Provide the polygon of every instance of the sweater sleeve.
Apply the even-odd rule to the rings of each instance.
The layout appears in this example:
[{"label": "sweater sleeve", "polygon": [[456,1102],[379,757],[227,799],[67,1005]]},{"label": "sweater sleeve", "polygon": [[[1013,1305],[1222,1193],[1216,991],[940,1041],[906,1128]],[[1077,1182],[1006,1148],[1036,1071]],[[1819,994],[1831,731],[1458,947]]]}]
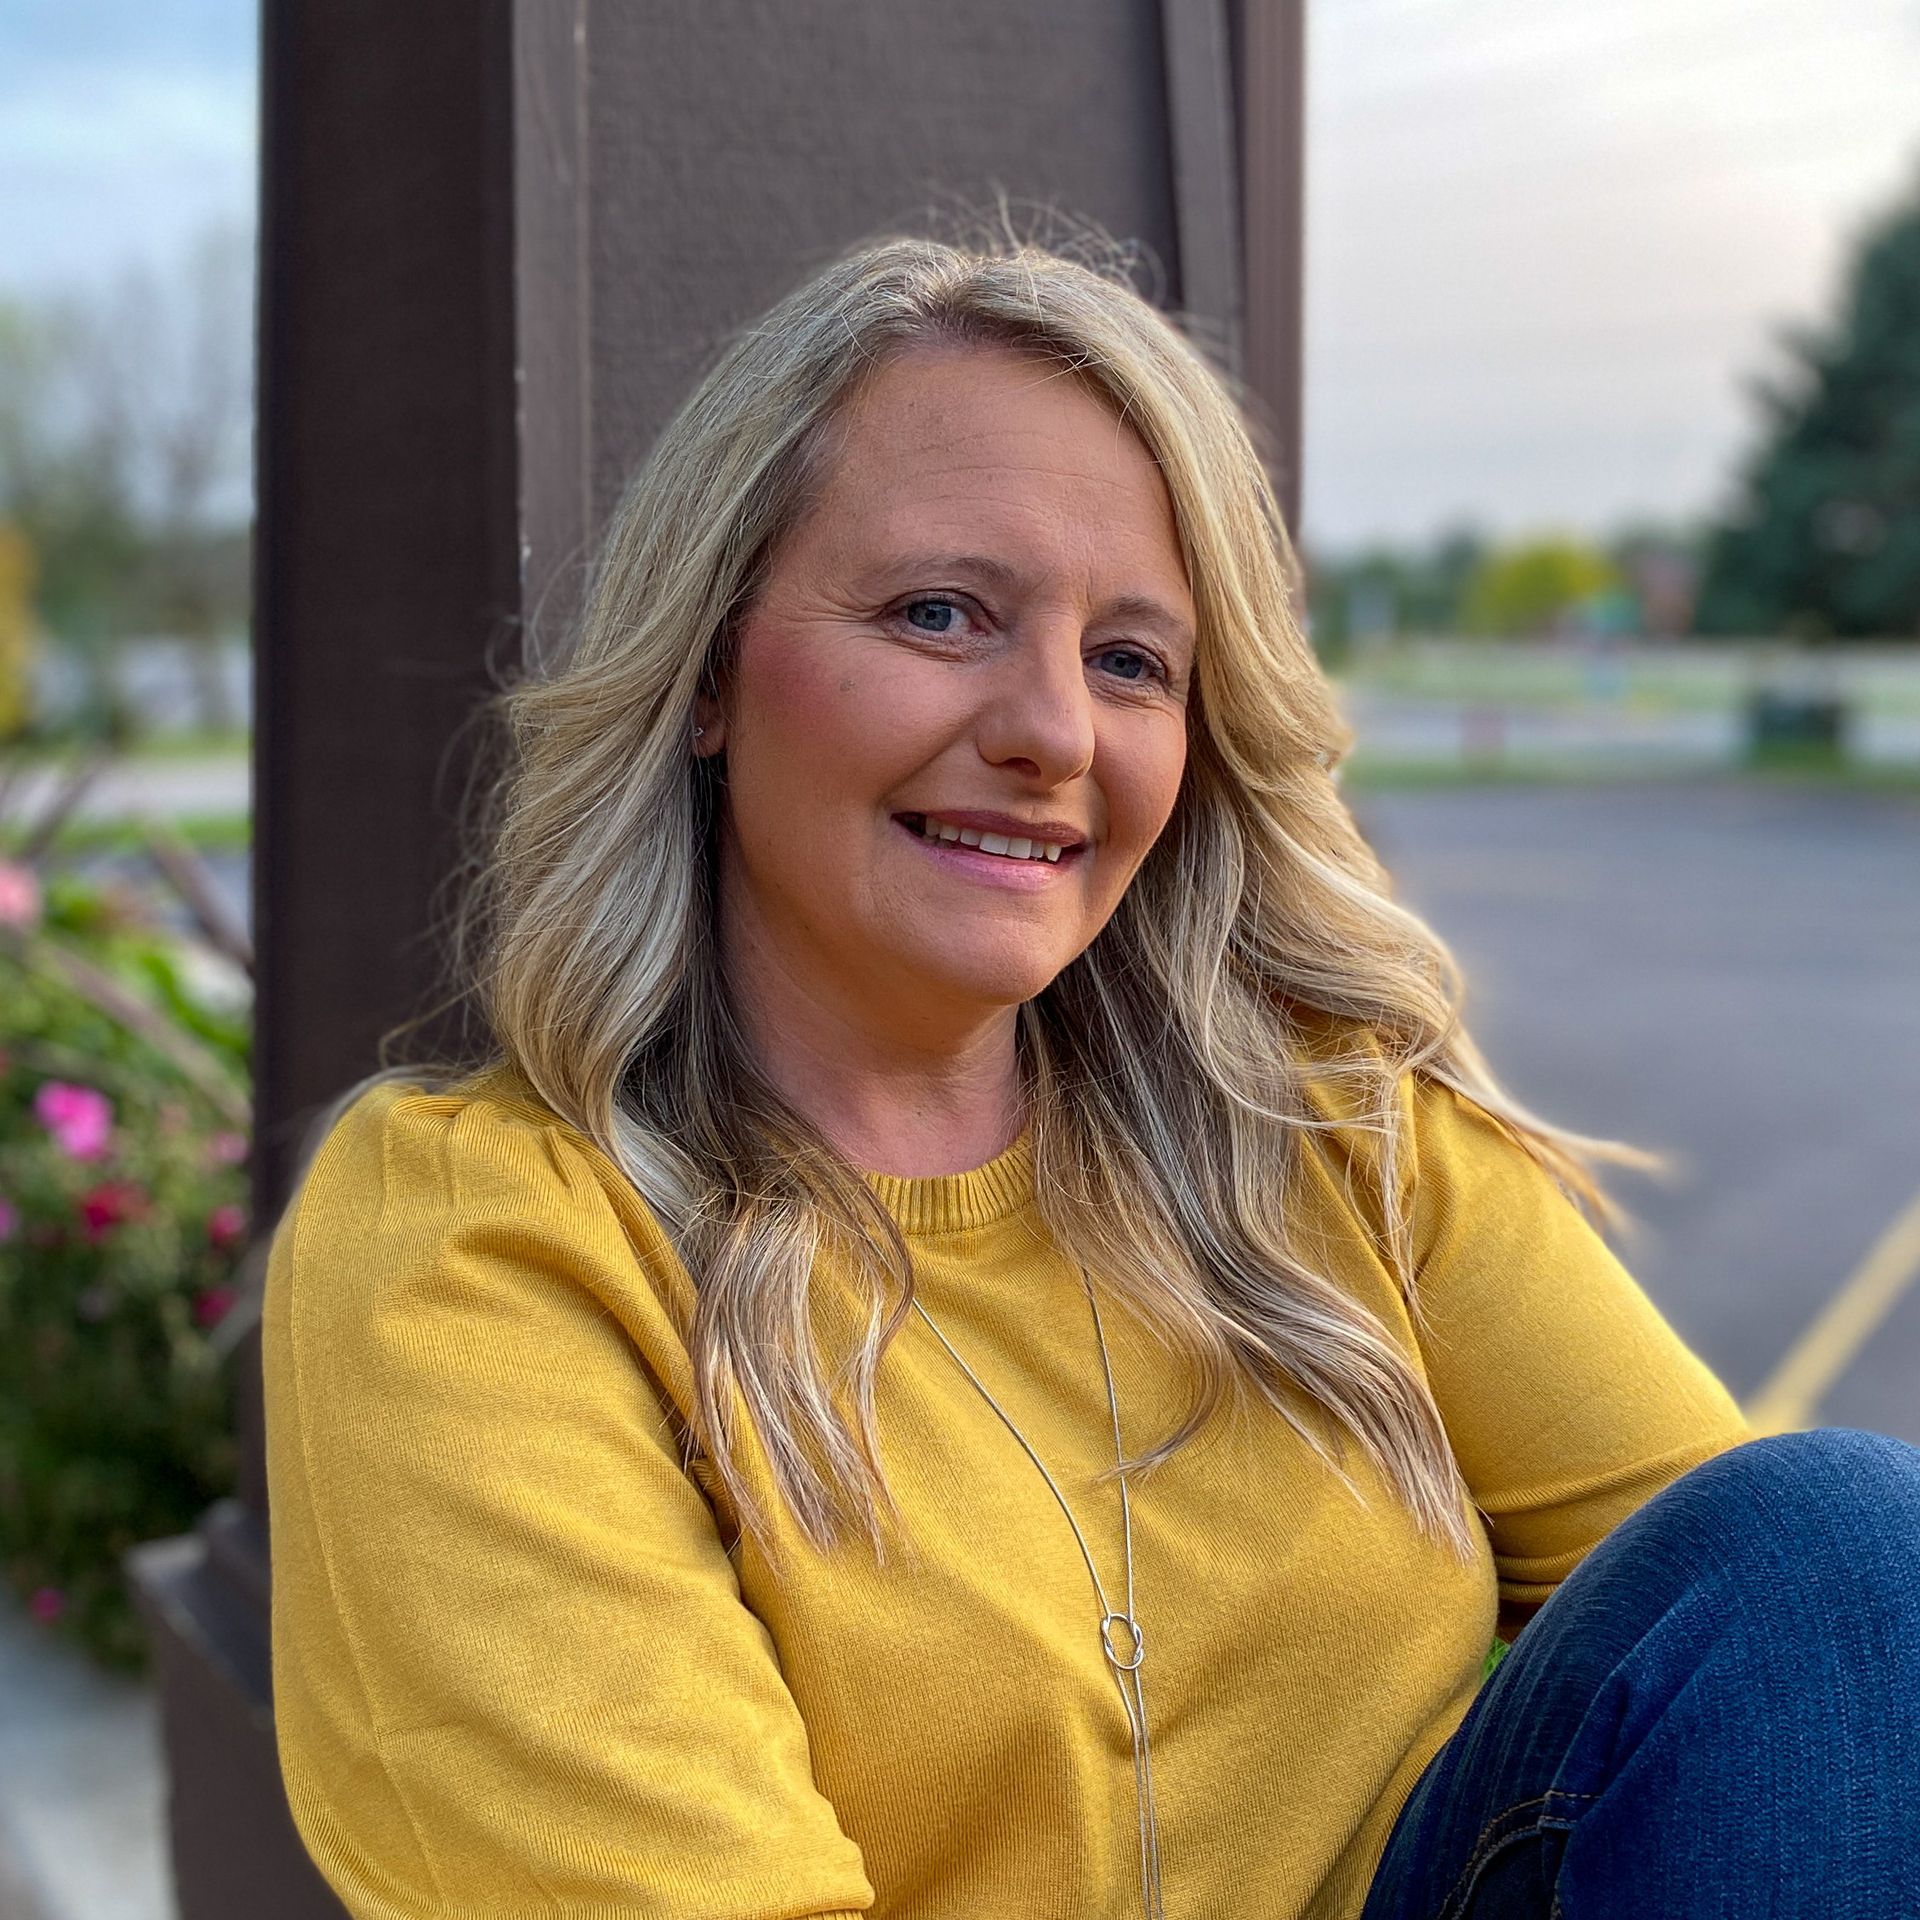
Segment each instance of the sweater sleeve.
[{"label": "sweater sleeve", "polygon": [[1427,1374],[1457,1459],[1490,1530],[1503,1601],[1543,1601],[1605,1535],[1660,1489],[1706,1459],[1754,1436],[1725,1387],[1674,1331],[1551,1173],[1479,1107],[1417,1071],[1403,1081],[1403,1102],[1412,1119],[1414,1256],[1424,1323],[1419,1339]]},{"label": "sweater sleeve", "polygon": [[311,1857],[356,1920],[438,1920],[570,1913],[759,1920],[850,1914],[873,1901],[861,1854],[814,1783],[806,1731],[765,1625],[744,1603],[711,1506],[681,1467],[653,1369],[676,1335],[608,1193],[567,1131],[502,1104],[385,1085],[363,1095],[331,1131],[271,1249],[263,1330],[273,1559],[272,1639],[277,1739],[291,1810]]}]

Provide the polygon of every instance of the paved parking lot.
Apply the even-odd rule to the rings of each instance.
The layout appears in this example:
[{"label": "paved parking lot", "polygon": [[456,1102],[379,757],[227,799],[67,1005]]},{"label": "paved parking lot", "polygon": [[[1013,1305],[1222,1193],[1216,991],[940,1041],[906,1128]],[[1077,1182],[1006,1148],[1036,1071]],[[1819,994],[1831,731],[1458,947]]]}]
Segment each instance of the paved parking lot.
[{"label": "paved parking lot", "polygon": [[[1706,779],[1627,785],[1435,789],[1355,794],[1353,810],[1409,903],[1445,937],[1468,974],[1468,1021],[1507,1086],[1536,1110],[1578,1129],[1680,1151],[1687,1169],[1672,1187],[1608,1168],[1607,1183],[1646,1223],[1644,1238],[1615,1248],[1684,1335],[1745,1403],[1920,1192],[1920,796]],[[1879,1429],[1920,1444],[1920,1281],[1905,1287],[1818,1408],[1818,1423]]]}]

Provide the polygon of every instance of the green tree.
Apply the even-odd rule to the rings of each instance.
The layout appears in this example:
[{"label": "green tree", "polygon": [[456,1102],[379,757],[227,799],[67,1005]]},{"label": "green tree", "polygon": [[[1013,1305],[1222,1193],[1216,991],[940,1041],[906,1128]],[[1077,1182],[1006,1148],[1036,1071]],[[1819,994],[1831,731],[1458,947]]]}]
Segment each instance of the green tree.
[{"label": "green tree", "polygon": [[1428,549],[1378,543],[1344,559],[1312,551],[1305,557],[1315,640],[1324,661],[1341,662],[1350,643],[1390,634],[1436,634],[1456,631],[1466,588],[1486,554],[1486,542],[1472,527],[1459,525],[1441,534]]},{"label": "green tree", "polygon": [[1782,336],[1787,366],[1752,388],[1762,414],[1761,436],[1742,473],[1739,502],[1711,534],[1696,616],[1700,632],[1742,634],[1793,633],[1808,637],[1920,635],[1920,192],[1868,229],[1856,249],[1844,283],[1838,319],[1827,329],[1795,329]]},{"label": "green tree", "polygon": [[1323,665],[1343,666],[1354,646],[1403,630],[1411,562],[1405,555],[1385,545],[1375,545],[1347,558],[1308,552],[1304,561],[1312,636]]},{"label": "green tree", "polygon": [[1484,564],[1488,551],[1488,542],[1472,525],[1461,524],[1440,535],[1421,570],[1418,590],[1409,608],[1410,624],[1417,630],[1432,633],[1458,632],[1471,583]]},{"label": "green tree", "polygon": [[83,660],[98,722],[111,728],[119,710],[113,671],[115,646],[131,623],[147,549],[130,489],[124,424],[112,408],[89,404],[80,371],[82,326],[78,314],[62,304],[32,309],[0,305],[0,513],[25,544],[27,570],[33,578],[33,608],[41,627]]},{"label": "green tree", "polygon": [[114,734],[124,725],[116,671],[120,643],[135,635],[165,633],[187,642],[199,672],[204,723],[231,725],[218,668],[221,645],[246,620],[246,482],[251,399],[250,236],[216,227],[159,274],[134,268],[109,290],[28,305],[0,303],[0,519],[26,538],[34,579],[34,612],[50,643],[78,657],[87,674],[95,727]]},{"label": "green tree", "polygon": [[1567,536],[1550,536],[1491,551],[1484,555],[1466,587],[1461,623],[1471,632],[1514,637],[1536,636],[1554,631],[1571,613],[1600,596],[1618,592],[1622,583],[1610,558],[1595,547]]}]

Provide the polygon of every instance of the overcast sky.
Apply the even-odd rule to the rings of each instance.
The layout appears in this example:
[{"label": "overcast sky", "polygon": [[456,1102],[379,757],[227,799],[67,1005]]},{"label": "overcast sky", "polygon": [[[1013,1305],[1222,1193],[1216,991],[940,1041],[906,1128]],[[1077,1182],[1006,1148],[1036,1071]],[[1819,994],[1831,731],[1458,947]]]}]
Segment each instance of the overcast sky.
[{"label": "overcast sky", "polygon": [[[1371,538],[1422,538],[1466,520],[1498,532],[1552,526],[1601,531],[1631,516],[1679,517],[1711,509],[1750,433],[1742,378],[1767,367],[1776,324],[1828,316],[1848,241],[1872,213],[1920,186],[1920,0],[1591,0],[1573,9],[1528,0],[1312,0],[1309,24],[1306,526],[1309,538],[1343,548]],[[129,256],[160,262],[209,220],[247,217],[254,185],[254,0],[0,0],[0,293],[99,278]]]},{"label": "overcast sky", "polygon": [[100,279],[131,258],[161,265],[211,220],[250,219],[255,190],[256,0],[0,0],[0,292],[38,290]]},{"label": "overcast sky", "polygon": [[1601,530],[1633,515],[1684,516],[1712,507],[1751,434],[1743,378],[1776,364],[1769,345],[1778,322],[1829,318],[1847,245],[1864,219],[1902,192],[1920,192],[1920,0],[1589,0],[1577,9],[1524,0],[1318,0],[1309,13],[1306,529],[1341,547],[1373,536],[1417,537],[1464,518],[1501,531],[1552,523]]}]

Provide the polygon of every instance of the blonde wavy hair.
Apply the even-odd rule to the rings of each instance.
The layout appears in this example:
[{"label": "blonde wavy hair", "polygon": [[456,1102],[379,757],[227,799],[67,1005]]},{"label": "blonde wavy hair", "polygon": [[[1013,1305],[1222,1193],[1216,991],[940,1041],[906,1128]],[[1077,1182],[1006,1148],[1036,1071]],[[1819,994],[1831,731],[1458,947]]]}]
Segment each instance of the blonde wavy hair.
[{"label": "blonde wavy hair", "polygon": [[[874,1431],[875,1374],[911,1307],[914,1272],[904,1238],[868,1183],[768,1081],[735,1023],[716,947],[714,852],[725,759],[689,752],[695,694],[713,689],[774,554],[817,496],[844,407],[876,369],[917,348],[989,345],[1044,357],[1080,379],[1138,434],[1165,476],[1199,620],[1185,777],[1170,822],[1099,937],[1017,1014],[1017,1041],[1043,1226],[1150,1326],[1192,1383],[1184,1419],[1128,1466],[1148,1471],[1197,1434],[1230,1390],[1268,1400],[1342,1480],[1341,1461],[1290,1402],[1302,1394],[1358,1442],[1428,1535],[1472,1553],[1472,1505],[1422,1375],[1379,1321],[1290,1242],[1288,1195],[1308,1134],[1339,1124],[1376,1134],[1386,1253],[1419,1325],[1409,1221],[1402,1214],[1401,1076],[1418,1069],[1473,1100],[1605,1223],[1629,1217],[1597,1187],[1582,1158],[1660,1169],[1660,1155],[1553,1127],[1503,1094],[1460,1021],[1461,971],[1437,934],[1399,903],[1334,780],[1352,740],[1302,627],[1295,561],[1270,483],[1229,380],[1129,282],[1130,256],[1096,239],[1042,248],[1011,235],[965,244],[890,238],[841,257],[732,340],[658,441],[617,508],[568,643],[495,696],[509,754],[481,864],[459,903],[455,962],[492,1051],[623,1171],[669,1235],[698,1301],[685,1335],[698,1387],[683,1446],[710,1459],[746,1527],[771,1554],[769,1530],[741,1462],[749,1424],[792,1521],[819,1548],[856,1525],[881,1552],[880,1508],[896,1514]],[[831,1251],[856,1278],[857,1333],[847,1354],[823,1354],[811,1318],[817,1261]],[[388,1065],[333,1106],[334,1115],[376,1079],[446,1082],[452,1068]],[[1308,1101],[1309,1077],[1344,1110],[1336,1123]]]}]

